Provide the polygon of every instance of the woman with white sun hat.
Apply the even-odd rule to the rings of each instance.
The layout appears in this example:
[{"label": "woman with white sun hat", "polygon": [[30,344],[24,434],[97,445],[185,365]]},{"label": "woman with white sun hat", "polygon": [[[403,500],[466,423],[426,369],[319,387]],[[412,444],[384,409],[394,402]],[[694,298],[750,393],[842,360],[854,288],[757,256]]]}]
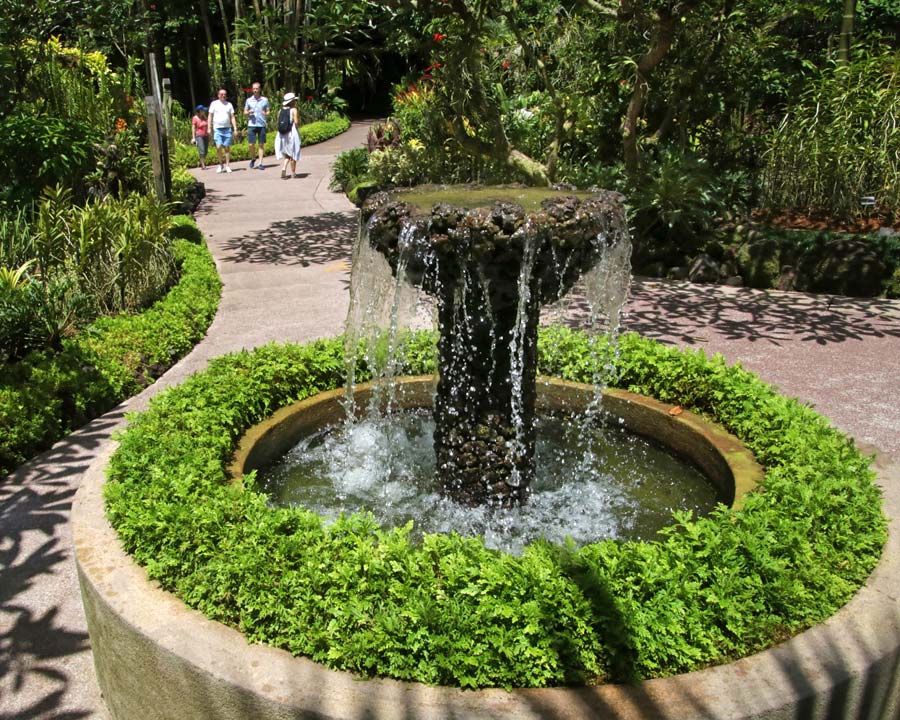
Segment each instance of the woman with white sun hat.
[{"label": "woman with white sun hat", "polygon": [[289,92],[284,95],[282,107],[279,112],[277,126],[278,132],[275,142],[275,151],[276,159],[283,160],[281,177],[286,179],[288,162],[291,164],[291,178],[296,177],[296,164],[301,156],[301,142],[298,130],[299,122],[299,115],[295,103],[297,96],[293,93]]}]

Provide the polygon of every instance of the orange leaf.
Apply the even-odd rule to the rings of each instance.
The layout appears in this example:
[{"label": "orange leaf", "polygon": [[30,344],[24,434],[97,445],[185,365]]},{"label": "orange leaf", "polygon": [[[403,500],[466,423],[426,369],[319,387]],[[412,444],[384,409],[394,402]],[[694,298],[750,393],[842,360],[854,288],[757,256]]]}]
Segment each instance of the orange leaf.
[{"label": "orange leaf", "polygon": [[669,411],[669,415],[674,416],[678,416],[682,414],[683,413],[683,409],[679,406],[673,406]]}]

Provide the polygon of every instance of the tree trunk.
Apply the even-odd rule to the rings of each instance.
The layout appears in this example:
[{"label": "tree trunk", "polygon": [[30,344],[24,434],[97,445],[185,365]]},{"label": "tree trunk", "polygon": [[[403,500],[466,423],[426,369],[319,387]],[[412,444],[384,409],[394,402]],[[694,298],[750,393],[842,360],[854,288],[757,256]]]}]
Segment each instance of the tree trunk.
[{"label": "tree trunk", "polygon": [[298,0],[297,22],[302,25],[302,29],[299,34],[299,51],[298,76],[296,80],[298,91],[305,97],[306,94],[305,83],[307,72],[307,60],[309,20],[306,0]]},{"label": "tree trunk", "polygon": [[857,3],[856,0],[844,0],[838,54],[838,64],[843,67],[847,67],[849,64],[851,43],[854,27],[856,8]]},{"label": "tree trunk", "polygon": [[658,27],[654,44],[637,63],[632,94],[628,105],[622,127],[623,156],[627,172],[631,175],[636,174],[639,166],[638,133],[639,120],[648,94],[648,79],[652,71],[664,58],[671,48],[674,38],[674,20],[673,16],[663,17]]},{"label": "tree trunk", "polygon": [[216,45],[214,41],[209,16],[208,5],[207,0],[200,0],[200,7],[201,23],[203,27],[207,45],[206,49],[209,66],[212,76],[211,81],[218,81],[218,66],[215,53],[215,49]]},{"label": "tree trunk", "polygon": [[218,0],[218,4],[221,12],[224,35],[225,45],[229,59],[232,55],[231,34],[229,30],[229,26],[228,17],[225,10],[224,0]]},{"label": "tree trunk", "polygon": [[184,26],[182,32],[185,54],[186,71],[188,82],[190,98],[190,109],[192,110],[198,104],[196,92],[196,86],[194,74],[194,64],[192,60],[191,44],[187,27]]},{"label": "tree trunk", "polygon": [[638,132],[639,121],[647,98],[649,88],[648,81],[651,73],[664,59],[671,49],[679,26],[683,20],[703,0],[691,0],[679,4],[677,12],[661,11],[652,46],[638,61],[635,73],[635,83],[622,126],[623,157],[627,173],[635,176],[639,167]]},{"label": "tree trunk", "polygon": [[531,158],[520,151],[515,149],[511,149],[503,160],[509,167],[525,176],[528,180],[530,185],[537,186],[549,186],[551,181],[547,166]]}]

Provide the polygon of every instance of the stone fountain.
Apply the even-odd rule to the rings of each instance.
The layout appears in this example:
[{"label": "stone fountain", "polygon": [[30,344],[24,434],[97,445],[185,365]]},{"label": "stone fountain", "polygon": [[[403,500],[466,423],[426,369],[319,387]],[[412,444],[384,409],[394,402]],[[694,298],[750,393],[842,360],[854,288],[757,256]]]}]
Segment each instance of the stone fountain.
[{"label": "stone fountain", "polygon": [[[517,193],[508,189],[463,189],[460,204],[428,203],[432,190],[371,195],[361,209],[366,239],[387,261],[394,275],[424,290],[437,304],[439,375],[434,407],[436,472],[442,494],[466,505],[514,506],[525,501],[534,470],[537,333],[541,307],[560,298],[587,273],[607,263],[592,286],[609,294],[606,280],[613,274],[628,274],[627,230],[622,196],[614,192],[582,193],[542,190]],[[610,266],[611,249],[619,252],[617,273]],[[627,290],[621,289],[617,294],[616,314]]]},{"label": "stone fountain", "polygon": [[[355,718],[582,718],[602,714],[673,719],[723,717],[763,720],[810,714],[835,717],[896,716],[898,646],[896,588],[900,570],[896,521],[878,570],[852,600],[832,618],[773,648],[732,663],[638,683],[574,687],[463,690],[381,678],[367,680],[291,655],[285,650],[252,643],[236,629],[205,618],[150,580],[125,552],[105,513],[103,491],[110,446],[86,472],[72,511],[74,548],[98,680],[112,717],[147,720],[177,717],[209,719],[310,717]],[[439,203],[424,210],[408,196],[374,196],[363,211],[369,233],[365,242],[383,255],[395,276],[412,282],[435,300],[441,333],[437,420],[438,472],[444,494],[465,503],[517,504],[525,500],[533,466],[532,434],[534,409],[536,328],[541,304],[554,300],[586,274],[588,293],[612,310],[608,321],[614,330],[623,298],[620,284],[610,281],[628,266],[621,239],[626,237],[621,198],[613,193],[581,196],[557,193],[533,209],[501,201],[472,211]],[[642,425],[635,430],[671,443],[674,434],[701,419],[654,401],[643,405],[628,393],[621,404]],[[325,418],[316,406],[280,409],[267,428],[249,428],[242,460],[236,460],[235,480],[256,468],[246,461],[264,440],[281,446],[293,441],[290,425],[302,414]],[[727,465],[739,454],[733,437],[713,446],[706,442],[715,432],[694,428],[695,463],[711,458]],[[883,481],[888,518],[897,518],[900,505],[893,467]],[[150,455],[147,473],[162,476],[172,471]],[[314,396],[298,404],[324,402]],[[725,473],[736,481],[739,469]]]}]

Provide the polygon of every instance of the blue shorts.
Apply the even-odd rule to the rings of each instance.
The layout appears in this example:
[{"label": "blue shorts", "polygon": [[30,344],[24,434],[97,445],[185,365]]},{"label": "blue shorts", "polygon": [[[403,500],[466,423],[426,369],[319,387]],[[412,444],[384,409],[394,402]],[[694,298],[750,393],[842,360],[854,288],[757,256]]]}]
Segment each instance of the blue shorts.
[{"label": "blue shorts", "polygon": [[247,134],[248,144],[252,145],[257,143],[257,137],[259,144],[264,145],[266,138],[266,126],[248,126],[248,136]]},{"label": "blue shorts", "polygon": [[232,144],[233,130],[229,126],[228,128],[214,128],[214,142],[217,147],[230,147]]}]

